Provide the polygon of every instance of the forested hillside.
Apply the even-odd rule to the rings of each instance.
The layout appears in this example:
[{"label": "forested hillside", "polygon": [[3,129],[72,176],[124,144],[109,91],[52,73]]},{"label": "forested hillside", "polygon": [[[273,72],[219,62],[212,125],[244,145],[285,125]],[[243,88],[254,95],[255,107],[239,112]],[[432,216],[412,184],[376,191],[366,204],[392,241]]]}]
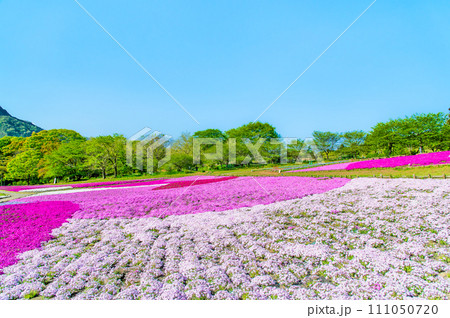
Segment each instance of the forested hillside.
[{"label": "forested hillside", "polygon": [[0,105],[0,138],[6,136],[23,137],[27,137],[31,136],[33,132],[38,132],[43,129],[35,125],[30,122],[19,119],[12,116],[4,109]]}]

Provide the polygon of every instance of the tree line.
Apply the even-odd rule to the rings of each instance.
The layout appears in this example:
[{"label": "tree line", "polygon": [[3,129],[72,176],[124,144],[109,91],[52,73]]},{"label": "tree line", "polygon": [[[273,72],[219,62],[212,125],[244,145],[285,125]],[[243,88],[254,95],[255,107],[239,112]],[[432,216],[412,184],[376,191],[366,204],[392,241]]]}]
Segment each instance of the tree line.
[{"label": "tree line", "polygon": [[[136,168],[138,140],[132,143],[133,155],[131,162],[127,162],[127,139],[119,134],[86,138],[73,130],[56,129],[37,132],[28,137],[0,137],[0,180],[4,183],[43,183],[56,179],[60,181],[75,181],[96,177],[121,176],[150,173],[146,164],[140,169]],[[288,163],[298,163],[299,152],[304,149],[314,161],[314,150],[302,139],[283,139],[273,126],[267,123],[254,122],[223,132],[217,128],[198,131],[193,134],[185,133],[175,140],[165,140],[158,148],[151,150],[154,163],[152,173],[225,169],[256,164],[280,164],[284,153]],[[423,152],[450,150],[450,119],[442,113],[415,114],[415,115],[376,124],[369,132],[360,131],[336,132],[314,131],[312,137],[315,146],[326,160],[337,160],[404,155],[412,155]],[[201,143],[200,148],[196,150],[194,141],[204,138],[221,142]],[[148,158],[148,144],[140,155],[145,163]],[[170,160],[161,165],[169,147],[171,155]],[[200,153],[200,159],[195,161],[195,150]],[[215,159],[212,155],[219,153],[223,154]]]}]

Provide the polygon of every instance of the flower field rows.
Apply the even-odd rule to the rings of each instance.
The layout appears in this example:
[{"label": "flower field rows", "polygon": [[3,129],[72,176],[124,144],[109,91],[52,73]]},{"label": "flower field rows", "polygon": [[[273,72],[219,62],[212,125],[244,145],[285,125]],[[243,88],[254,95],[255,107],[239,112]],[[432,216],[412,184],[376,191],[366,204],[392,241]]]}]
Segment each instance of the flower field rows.
[{"label": "flower field rows", "polygon": [[450,151],[439,152],[415,155],[413,156],[404,156],[380,159],[359,161],[360,162],[353,162],[321,166],[312,168],[289,171],[290,172],[317,171],[349,170],[361,169],[384,168],[390,168],[402,166],[424,166],[442,164],[450,164]]},{"label": "flower field rows", "polygon": [[342,186],[347,183],[349,179],[323,179],[292,177],[241,177],[237,178],[210,178],[202,180],[195,180],[183,179],[175,183],[173,187],[151,188],[127,188],[119,190],[107,190],[99,192],[91,192],[73,193],[45,196],[27,197],[21,201],[34,202],[46,201],[50,197],[52,201],[70,201],[80,205],[80,210],[73,215],[74,218],[118,218],[165,217],[169,215],[194,214],[210,211],[221,211],[263,204],[292,199],[323,192]]},{"label": "flower field rows", "polygon": [[[332,187],[324,180],[299,182],[298,190],[312,186],[324,191],[298,199],[272,203],[270,197],[258,184],[250,191],[242,188],[250,187],[250,178],[238,178],[221,182],[158,191],[134,189],[140,193],[127,202],[111,202],[122,207],[105,219],[107,207],[101,205],[96,212],[92,200],[70,194],[65,196],[82,207],[67,222],[52,231],[54,239],[44,243],[40,249],[33,249],[20,255],[21,260],[16,264],[3,269],[5,273],[0,276],[0,299],[34,298],[79,299],[402,299],[413,298],[448,299],[450,295],[450,280],[444,277],[450,270],[450,183],[444,180],[388,180],[366,179],[342,180],[341,187]],[[155,193],[165,197],[161,202],[180,195],[183,208],[192,212],[211,210],[213,199],[204,205],[196,199],[207,200],[206,187],[216,188],[210,195],[216,197],[220,212],[208,212],[196,214],[181,213],[181,209],[163,219],[151,217],[142,210],[125,211],[126,204],[139,203],[147,197],[152,197],[144,204],[150,204]],[[278,199],[288,199],[290,191],[286,187],[296,188],[293,180],[270,187],[276,181],[258,177],[259,184]],[[223,192],[228,189],[237,201],[236,206],[228,209],[221,202]],[[254,195],[256,199],[245,199],[254,203],[254,207],[240,207],[245,197]],[[124,189],[124,198],[131,194],[130,189]],[[109,191],[96,192],[103,195]],[[305,189],[303,193],[315,191]]]}]

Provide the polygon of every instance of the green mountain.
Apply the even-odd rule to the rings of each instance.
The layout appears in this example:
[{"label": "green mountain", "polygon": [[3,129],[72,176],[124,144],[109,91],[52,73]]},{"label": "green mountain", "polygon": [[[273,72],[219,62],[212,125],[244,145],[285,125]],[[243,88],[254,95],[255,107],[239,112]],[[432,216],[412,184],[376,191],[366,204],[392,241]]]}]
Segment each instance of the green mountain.
[{"label": "green mountain", "polygon": [[43,129],[35,125],[30,122],[19,119],[12,116],[4,109],[0,105],[0,138],[6,136],[28,137],[34,132],[38,132]]}]

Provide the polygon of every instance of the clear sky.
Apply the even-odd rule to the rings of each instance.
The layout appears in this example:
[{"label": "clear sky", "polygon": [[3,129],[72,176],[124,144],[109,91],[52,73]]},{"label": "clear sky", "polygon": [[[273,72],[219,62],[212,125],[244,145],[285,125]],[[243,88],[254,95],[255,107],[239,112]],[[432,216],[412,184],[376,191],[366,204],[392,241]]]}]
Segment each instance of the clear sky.
[{"label": "clear sky", "polygon": [[[86,136],[121,133],[128,137],[145,126],[176,136],[185,131],[193,132],[209,128],[229,129],[252,121],[346,29],[374,0],[246,1],[121,1],[79,0],[82,5],[153,75],[199,121],[199,126],[145,74],[80,8],[73,0],[0,0],[0,104],[14,116],[31,121],[45,129],[58,128],[74,129]],[[313,130],[368,130],[377,122],[421,112],[446,112],[450,104],[450,4],[444,0],[378,0],[259,120],[273,124],[284,137],[309,137]]]}]

